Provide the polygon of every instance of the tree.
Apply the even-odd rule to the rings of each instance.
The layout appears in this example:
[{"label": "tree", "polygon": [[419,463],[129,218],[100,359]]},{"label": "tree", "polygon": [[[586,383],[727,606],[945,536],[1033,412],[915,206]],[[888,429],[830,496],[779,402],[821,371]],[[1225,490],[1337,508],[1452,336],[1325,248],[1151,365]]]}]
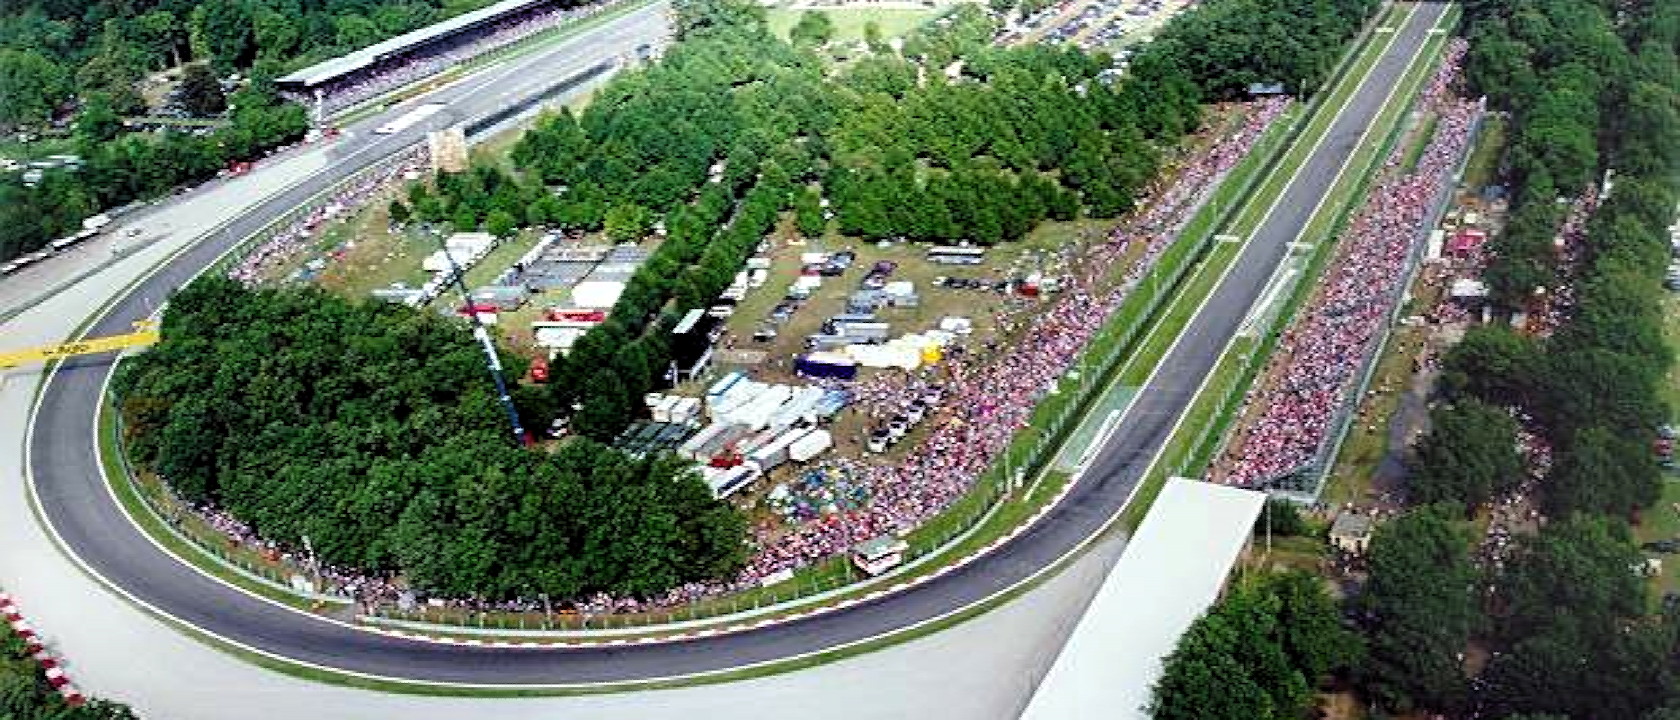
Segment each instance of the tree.
[{"label": "tree", "polygon": [[504,210],[498,209],[490,212],[486,220],[486,230],[497,238],[505,240],[514,236],[518,228],[518,221],[512,214]]},{"label": "tree", "polygon": [[1276,536],[1283,537],[1305,536],[1309,529],[1296,504],[1287,500],[1274,498],[1267,501],[1262,516],[1256,520],[1254,531],[1257,534],[1269,533]]},{"label": "tree", "polygon": [[410,221],[412,214],[408,205],[397,199],[393,199],[389,204],[387,208],[390,226],[399,227],[406,225]]},{"label": "tree", "polygon": [[1450,397],[1469,395],[1491,405],[1523,404],[1531,397],[1540,376],[1541,357],[1532,340],[1502,325],[1476,326],[1467,331],[1461,341],[1448,350],[1443,359],[1441,385]]},{"label": "tree", "polygon": [[68,78],[60,66],[37,52],[25,50],[0,49],[0,125],[35,124],[47,122],[53,110],[68,94]]},{"label": "tree", "polygon": [[467,232],[476,231],[479,227],[479,218],[477,213],[470,207],[463,205],[457,208],[451,219],[451,226],[454,232]]},{"label": "tree", "polygon": [[1627,515],[1655,502],[1660,494],[1661,472],[1648,448],[1649,439],[1644,433],[1633,435],[1622,434],[1594,424],[1575,433],[1563,447],[1546,480],[1543,496],[1547,516],[1562,518],[1578,512]]},{"label": "tree", "polygon": [[824,233],[828,222],[824,214],[824,210],[821,205],[820,195],[817,191],[809,189],[799,194],[795,202],[795,223],[800,235],[809,238],[821,237]]},{"label": "tree", "polygon": [[807,10],[801,16],[799,20],[790,31],[790,40],[796,45],[821,46],[827,44],[834,34],[834,28],[832,20],[826,12],[815,10]]},{"label": "tree", "polygon": [[1517,451],[1517,425],[1508,413],[1473,398],[1466,398],[1449,405],[1439,406],[1431,412],[1431,430],[1418,445],[1410,465],[1409,498],[1415,504],[1453,503],[1468,513],[1488,501],[1494,493],[1502,493],[1516,486],[1523,473],[1523,462]]},{"label": "tree", "polygon": [[882,32],[879,24],[872,20],[865,23],[863,30],[863,35],[865,42],[872,52],[878,54],[885,54],[889,49],[883,41]]},{"label": "tree", "polygon": [[579,434],[606,442],[613,440],[630,424],[634,407],[633,401],[624,381],[617,372],[604,368],[594,373],[587,386],[588,395],[583,408],[574,419],[574,426]]},{"label": "tree", "polygon": [[145,102],[136,88],[141,75],[141,70],[127,62],[124,58],[101,52],[88,60],[77,72],[75,84],[83,96],[101,95],[113,110],[120,114],[138,113],[144,110]]},{"label": "tree", "polygon": [[175,13],[165,9],[157,9],[142,14],[131,23],[129,27],[137,42],[158,66],[180,65],[180,49],[177,41],[179,30]]},{"label": "tree", "polygon": [[1492,661],[1484,675],[1491,708],[1506,712],[1555,713],[1589,720],[1639,717],[1659,705],[1675,691],[1675,674],[1667,658],[1674,641],[1672,628],[1646,621],[1645,581],[1634,571],[1644,560],[1632,544],[1625,524],[1605,518],[1578,516],[1548,524],[1534,537],[1523,542],[1499,587],[1507,610],[1497,632],[1510,648]]},{"label": "tree", "polygon": [[184,71],[179,90],[179,102],[188,113],[196,117],[205,117],[219,114],[226,109],[226,99],[217,76],[208,66],[200,63],[188,66]]},{"label": "tree", "polygon": [[80,112],[76,115],[75,128],[78,139],[85,144],[94,145],[112,140],[122,132],[122,120],[112,107],[109,99],[102,95],[95,94],[85,100]]},{"label": "tree", "polygon": [[360,49],[376,42],[385,35],[373,21],[359,14],[351,13],[334,17],[335,33],[335,43],[338,47],[348,49]]},{"label": "tree", "polygon": [[1463,704],[1467,688],[1460,658],[1470,638],[1485,622],[1478,605],[1478,577],[1468,559],[1468,540],[1439,510],[1414,510],[1376,528],[1370,546],[1370,576],[1365,592],[1356,603],[1367,629],[1368,654],[1360,675],[1366,691],[1376,702],[1392,709],[1428,708],[1448,711]]},{"label": "tree", "polygon": [[1243,720],[1298,717],[1311,702],[1311,687],[1322,676],[1357,656],[1358,639],[1340,626],[1338,615],[1322,581],[1306,573],[1290,572],[1264,576],[1236,587],[1193,624],[1165,662],[1162,677],[1153,690],[1149,713],[1158,720],[1178,718]]},{"label": "tree", "polygon": [[218,73],[227,73],[247,62],[254,48],[254,24],[250,7],[240,0],[206,0],[193,10],[189,24],[193,54],[198,60],[208,60]]},{"label": "tree", "polygon": [[[744,561],[746,523],[730,505],[714,500],[687,463],[668,456],[638,460],[584,438],[571,438],[555,447],[529,450],[514,442],[484,372],[481,349],[458,321],[413,309],[344,300],[315,290],[249,290],[229,280],[207,275],[174,295],[162,321],[167,335],[141,362],[125,363],[114,384],[134,461],[165,474],[175,491],[246,520],[272,541],[294,548],[306,534],[323,561],[404,576],[417,590],[438,596],[530,599],[544,591],[559,601],[605,591],[649,597],[686,582],[729,577]],[[639,404],[607,364],[624,340],[610,331],[597,340],[580,339],[573,358],[593,359],[581,384],[598,397],[599,416],[581,412],[576,426],[611,437]],[[546,426],[560,398],[534,386],[514,390],[523,419]],[[522,374],[523,359],[503,351],[510,375]],[[571,377],[570,359],[556,371]]]},{"label": "tree", "polygon": [[616,205],[607,211],[603,222],[607,237],[615,243],[636,243],[646,236],[651,229],[653,218],[652,213],[646,208],[639,205]]}]

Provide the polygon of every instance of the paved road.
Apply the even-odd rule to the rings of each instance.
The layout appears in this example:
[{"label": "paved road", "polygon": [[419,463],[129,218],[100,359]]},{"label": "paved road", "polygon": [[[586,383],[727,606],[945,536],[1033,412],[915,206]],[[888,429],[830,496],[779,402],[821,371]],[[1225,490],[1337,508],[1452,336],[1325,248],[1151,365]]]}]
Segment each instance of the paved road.
[{"label": "paved road", "polygon": [[[246,222],[230,227],[205,250],[219,253],[229,243],[363,167],[424,139],[429,131],[484,118],[504,108],[521,106],[552,91],[558,81],[578,75],[596,83],[610,73],[586,74],[601,62],[618,63],[642,44],[660,45],[668,34],[668,2],[660,0],[516,59],[474,74],[344,127],[340,140],[299,147],[263,161],[248,178],[214,180],[186,191],[187,197],[172,197],[122,218],[98,238],[25,269],[0,281],[0,319],[38,303],[44,296],[113,262],[120,248],[125,256],[136,246],[200,236],[207,227],[181,227],[155,218],[169,205],[180,201],[191,202],[224,187],[249,189],[242,203],[221,210],[242,216]],[[374,130],[426,103],[447,103],[445,109],[400,133],[381,135]],[[127,238],[131,229],[139,234]]]},{"label": "paved road", "polygon": [[[101,574],[137,598],[223,638],[287,658],[372,675],[453,683],[555,685],[644,679],[713,671],[818,651],[880,634],[966,606],[1020,581],[1076,546],[1117,512],[1229,338],[1382,104],[1445,6],[1427,3],[1402,30],[1277,206],[1151,379],[1139,392],[1130,410],[1075,491],[1044,521],[986,558],[919,588],[843,612],[801,621],[791,626],[667,645],[579,650],[464,648],[386,637],[311,618],[235,592],[183,566],[159,550],[124,519],[101,481],[92,446],[93,413],[109,368],[109,358],[83,358],[64,364],[44,390],[30,446],[32,471],[48,518],[72,549]],[[191,250],[118,302],[90,334],[99,335],[121,330],[213,258],[222,240]]]}]

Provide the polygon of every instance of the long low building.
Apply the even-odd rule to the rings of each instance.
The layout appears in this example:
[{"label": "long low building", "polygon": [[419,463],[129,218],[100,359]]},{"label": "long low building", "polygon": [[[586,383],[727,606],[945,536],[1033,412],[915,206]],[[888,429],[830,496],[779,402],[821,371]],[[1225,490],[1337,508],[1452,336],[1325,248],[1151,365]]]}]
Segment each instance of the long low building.
[{"label": "long low building", "polygon": [[1182,633],[1218,599],[1232,568],[1244,550],[1267,497],[1263,493],[1183,478],[1170,478],[1098,591],[1027,706],[1021,720],[1146,720],[1151,689],[1162,674],[1164,659],[1173,652]]},{"label": "long low building", "polygon": [[288,90],[308,90],[333,81],[381,62],[418,49],[466,30],[473,29],[539,6],[555,4],[554,0],[502,0],[496,3],[372,45],[291,73],[275,80],[276,86]]}]

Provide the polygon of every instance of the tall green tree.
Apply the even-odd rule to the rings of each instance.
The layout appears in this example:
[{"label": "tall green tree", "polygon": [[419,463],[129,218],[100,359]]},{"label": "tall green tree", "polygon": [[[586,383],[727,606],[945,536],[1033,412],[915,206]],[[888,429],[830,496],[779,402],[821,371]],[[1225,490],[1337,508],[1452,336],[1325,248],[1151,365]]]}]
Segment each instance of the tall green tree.
[{"label": "tall green tree", "polygon": [[254,49],[255,24],[250,7],[242,0],[208,0],[197,5],[192,12],[189,26],[193,53],[196,59],[209,61],[218,73],[227,73],[249,61]]},{"label": "tall green tree", "polygon": [[1430,431],[1417,446],[1409,468],[1408,487],[1409,499],[1416,504],[1454,503],[1468,513],[1488,501],[1496,493],[1502,493],[1516,486],[1524,474],[1523,462],[1517,451],[1517,424],[1506,411],[1467,397],[1451,405],[1440,405],[1432,411]]},{"label": "tall green tree", "polygon": [[801,15],[799,20],[790,31],[790,40],[796,45],[820,46],[826,44],[833,37],[834,31],[833,21],[826,12],[815,10],[807,10]]},{"label": "tall green tree", "polygon": [[1368,653],[1361,675],[1368,694],[1387,708],[1404,711],[1420,708],[1449,712],[1464,705],[1468,686],[1461,659],[1471,637],[1486,623],[1478,603],[1479,576],[1468,560],[1469,540],[1442,511],[1427,509],[1408,512],[1378,527],[1371,540],[1369,582],[1357,605],[1367,627]]},{"label": "tall green tree", "polygon": [[1488,688],[1486,696],[1492,708],[1509,712],[1554,713],[1587,720],[1640,717],[1674,694],[1676,680],[1670,657],[1674,644],[1673,627],[1646,619],[1645,581],[1635,571],[1644,561],[1632,544],[1625,524],[1602,518],[1578,516],[1548,524],[1537,536],[1525,541],[1499,588],[1506,610],[1497,628],[1510,647],[1493,660],[1484,675]]},{"label": "tall green tree", "polygon": [[211,69],[203,64],[192,64],[184,70],[179,91],[180,103],[187,112],[196,117],[204,117],[216,115],[226,109],[227,102],[219,80]]},{"label": "tall green tree", "polygon": [[52,111],[67,97],[69,89],[67,74],[62,67],[37,52],[11,49],[0,49],[0,125],[43,124],[48,120]]}]

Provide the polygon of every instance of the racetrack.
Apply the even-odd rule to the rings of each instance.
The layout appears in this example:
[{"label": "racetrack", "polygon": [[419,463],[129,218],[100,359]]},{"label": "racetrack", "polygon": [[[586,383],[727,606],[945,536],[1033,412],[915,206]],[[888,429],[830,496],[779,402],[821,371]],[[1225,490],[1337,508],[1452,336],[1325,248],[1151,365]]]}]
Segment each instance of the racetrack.
[{"label": "racetrack", "polygon": [[[1072,493],[1036,526],[988,556],[916,588],[843,611],[771,628],[681,643],[568,650],[449,646],[374,634],[299,613],[238,592],[187,567],[160,550],[129,523],[104,484],[94,445],[95,418],[111,357],[85,357],[63,363],[46,381],[28,443],[29,466],[44,514],[63,540],[89,567],[139,601],[229,641],[282,658],[380,677],[473,685],[566,685],[643,680],[717,671],[826,650],[939,617],[982,600],[1048,566],[1100,528],[1120,509],[1228,340],[1388,96],[1447,5],[1424,4],[1403,27],[1233,265],[1148,382],[1140,389],[1122,421]],[[176,258],[116,302],[88,332],[92,337],[122,332],[242,236],[338,179],[321,176],[296,186]],[[522,62],[488,78],[461,84],[451,109],[410,133],[479,116],[500,101],[496,79],[519,76]],[[341,149],[339,178],[380,155],[381,143],[406,144],[402,137],[361,136]],[[578,70],[592,63],[601,48],[578,42],[573,57]],[[633,44],[633,22],[614,37]]]}]

